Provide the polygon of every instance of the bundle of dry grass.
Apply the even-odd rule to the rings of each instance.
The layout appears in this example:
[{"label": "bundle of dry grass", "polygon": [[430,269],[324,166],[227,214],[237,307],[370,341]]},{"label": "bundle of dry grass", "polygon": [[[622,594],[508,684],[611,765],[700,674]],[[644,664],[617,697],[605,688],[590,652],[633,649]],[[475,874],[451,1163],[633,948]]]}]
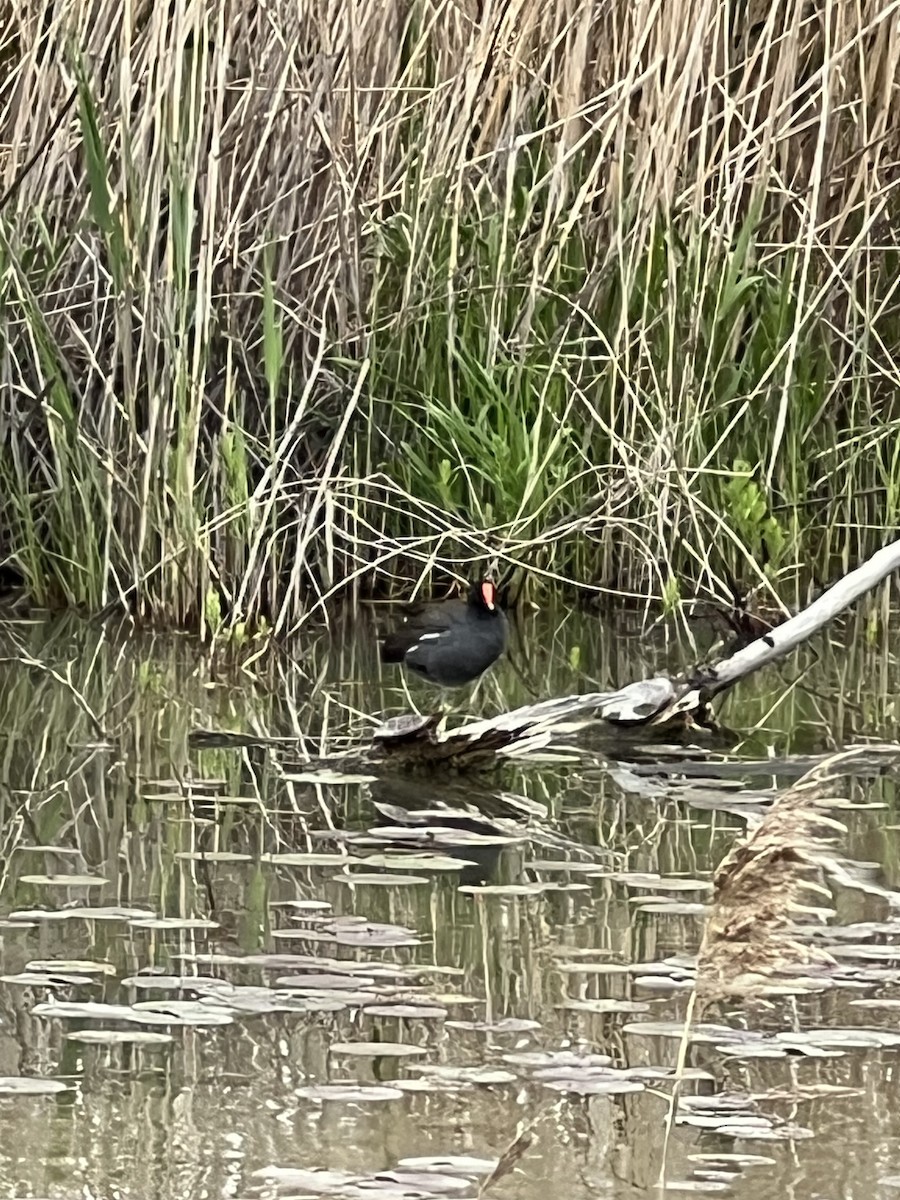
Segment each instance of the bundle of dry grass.
[{"label": "bundle of dry grass", "polygon": [[[757,3],[698,0],[653,5],[538,3],[534,0],[278,0],[265,4],[200,0],[19,0],[0,22],[0,300],[6,332],[1,339],[0,557],[11,557],[33,589],[96,608],[113,601],[176,619],[294,622],[308,592],[368,580],[401,554],[427,562],[439,548],[471,555],[486,547],[560,566],[577,554],[577,574],[667,587],[673,528],[681,558],[719,587],[707,544],[724,519],[739,573],[783,528],[736,496],[723,505],[718,469],[740,456],[759,469],[763,509],[776,488],[790,505],[837,471],[860,470],[860,497],[898,467],[867,419],[895,411],[894,286],[887,209],[896,188],[899,131],[888,119],[897,82],[900,11],[884,0]],[[848,463],[834,430],[854,433],[857,413],[870,441]],[[434,504],[410,519],[410,498]]]},{"label": "bundle of dry grass", "polygon": [[822,916],[822,896],[830,903],[829,881],[854,882],[832,850],[836,836],[846,832],[846,827],[822,810],[836,803],[834,781],[843,763],[862,754],[884,754],[896,758],[897,746],[859,747],[829,757],[781,795],[753,830],[730,850],[719,866],[714,877],[714,896],[699,955],[696,996],[702,1001],[784,994],[805,990],[802,976],[819,977],[836,965],[834,958],[825,950],[798,936],[803,923]]}]

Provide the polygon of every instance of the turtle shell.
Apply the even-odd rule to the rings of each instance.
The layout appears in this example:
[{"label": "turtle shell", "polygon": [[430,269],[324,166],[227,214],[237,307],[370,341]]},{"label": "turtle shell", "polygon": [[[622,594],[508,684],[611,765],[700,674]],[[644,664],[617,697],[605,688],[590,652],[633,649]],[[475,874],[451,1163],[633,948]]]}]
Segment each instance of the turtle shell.
[{"label": "turtle shell", "polygon": [[423,740],[433,740],[434,732],[442,718],[442,714],[414,714],[410,713],[391,718],[375,729],[372,736],[374,741],[393,744]]}]

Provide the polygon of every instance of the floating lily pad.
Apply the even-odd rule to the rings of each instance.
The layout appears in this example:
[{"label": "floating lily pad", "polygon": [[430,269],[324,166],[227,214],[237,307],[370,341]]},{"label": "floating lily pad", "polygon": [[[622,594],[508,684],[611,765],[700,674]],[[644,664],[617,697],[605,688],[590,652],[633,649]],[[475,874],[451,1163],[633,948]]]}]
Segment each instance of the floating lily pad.
[{"label": "floating lily pad", "polygon": [[0,983],[28,986],[59,987],[87,985],[97,982],[88,976],[61,974],[53,974],[48,972],[26,971],[19,974],[0,976]]},{"label": "floating lily pad", "polygon": [[160,917],[152,917],[129,920],[129,927],[153,930],[201,930],[216,929],[220,927],[217,922],[202,918]]},{"label": "floating lily pad", "polygon": [[423,825],[412,828],[401,826],[378,826],[369,831],[370,836],[375,836],[382,841],[400,841],[407,838],[410,842],[436,842],[446,846],[471,847],[501,847],[521,844],[528,839],[523,835],[485,834],[442,825]]},{"label": "floating lily pad", "polygon": [[[549,891],[555,890],[556,885],[542,882],[533,882],[520,884],[507,884],[461,885],[458,889],[459,893],[480,896],[517,897],[527,897],[540,896]],[[589,891],[589,885],[579,885]]]},{"label": "floating lily pad", "polygon": [[338,944],[352,946],[365,946],[369,945],[387,947],[421,945],[421,940],[412,929],[401,926],[364,921],[355,926],[348,925],[342,926],[336,925],[330,930],[325,931],[333,933]]},{"label": "floating lily pad", "polygon": [[402,1098],[404,1093],[400,1089],[390,1086],[343,1083],[341,1084],[324,1084],[297,1088],[294,1094],[301,1098],[325,1102],[354,1102],[367,1103],[388,1101]]},{"label": "floating lily pad", "polygon": [[413,930],[398,926],[361,921],[354,924],[348,923],[339,925],[335,922],[317,929],[301,928],[276,929],[271,932],[273,937],[282,939],[318,942],[333,942],[339,945],[364,947],[369,946],[386,947],[415,946],[423,943]]},{"label": "floating lily pad", "polygon": [[378,777],[370,774],[355,772],[344,772],[333,770],[318,769],[311,771],[286,773],[284,777],[287,781],[295,783],[309,783],[323,785],[342,785],[362,784],[375,781]]},{"label": "floating lily pad", "polygon": [[768,1128],[736,1123],[723,1125],[716,1128],[718,1133],[737,1140],[780,1141],[795,1141],[812,1139],[815,1135],[811,1129],[791,1124]]},{"label": "floating lily pad", "polygon": [[0,1077],[0,1096],[38,1096],[53,1095],[72,1090],[73,1085],[62,1081],[42,1077],[24,1076],[15,1076],[11,1077]]},{"label": "floating lily pad", "polygon": [[31,874],[18,877],[20,883],[55,887],[88,887],[101,886],[108,883],[109,879],[83,874]]},{"label": "floating lily pad", "polygon": [[[685,1031],[684,1021],[650,1021],[625,1024],[622,1028],[624,1033],[642,1036],[681,1039]],[[690,1041],[714,1044],[733,1042],[744,1043],[748,1040],[747,1035],[726,1026],[698,1024],[690,1026]],[[754,1040],[753,1034],[749,1040]]]},{"label": "floating lily pad", "polygon": [[658,963],[645,962],[631,963],[624,963],[608,961],[558,961],[553,964],[555,969],[563,974],[610,975],[625,974],[644,977],[654,975],[663,978],[675,977],[682,978],[693,973],[692,969],[664,962]]},{"label": "floating lily pad", "polygon": [[540,1022],[522,1018],[506,1017],[493,1022],[485,1021],[447,1020],[444,1028],[495,1034],[516,1034],[536,1031],[541,1028]]},{"label": "floating lily pad", "polygon": [[388,869],[397,869],[415,871],[450,872],[459,872],[472,863],[467,860],[446,855],[434,854],[375,854],[369,855],[363,860],[367,866],[378,866]]},{"label": "floating lily pad", "polygon": [[376,982],[375,978],[371,976],[349,974],[320,974],[310,973],[278,977],[275,982],[278,987],[309,991],[326,990],[334,991],[363,989],[374,986]]},{"label": "floating lily pad", "polygon": [[499,1159],[487,1159],[463,1155],[440,1156],[408,1157],[399,1160],[398,1165],[411,1170],[428,1173],[433,1172],[475,1177],[482,1175],[489,1175],[497,1168]]},{"label": "floating lily pad", "polygon": [[33,1015],[61,1019],[87,1019],[117,1021],[147,1025],[216,1025],[232,1023],[230,1015],[201,1010],[199,1005],[189,1001],[190,1008],[181,1007],[179,1012],[173,1010],[180,1003],[173,1001],[164,1009],[145,1002],[134,1006],[107,1004],[96,1002],[64,1002],[55,1000],[35,1005],[31,1010]]},{"label": "floating lily pad", "polygon": [[[442,1200],[446,1200],[449,1194],[467,1192],[471,1191],[472,1181],[458,1176],[431,1172],[419,1172],[401,1169],[379,1172],[373,1176],[371,1182],[376,1187],[383,1184],[394,1185],[400,1190],[396,1193],[397,1200],[403,1200],[419,1198],[423,1200],[429,1196],[437,1196]],[[369,1193],[365,1184],[358,1185],[360,1200],[368,1200]]]},{"label": "floating lily pad", "polygon": [[350,993],[318,993],[310,995],[300,995],[286,991],[277,991],[264,987],[236,987],[228,992],[214,991],[200,1001],[205,1009],[232,1014],[259,1015],[278,1012],[310,1013],[339,1012],[347,1008],[352,998]]},{"label": "floating lily pad", "polygon": [[630,885],[645,890],[675,892],[713,891],[713,883],[709,880],[674,876],[657,878],[640,883],[634,883]]},{"label": "floating lily pad", "polygon": [[605,1068],[611,1066],[613,1059],[608,1055],[589,1053],[581,1054],[568,1050],[549,1051],[537,1050],[513,1052],[502,1055],[502,1061],[513,1065],[537,1069],[557,1067],[561,1068],[578,1069],[592,1067]]},{"label": "floating lily pad", "polygon": [[612,998],[603,998],[599,999],[567,999],[556,1006],[559,1010],[598,1014],[637,1013],[649,1011],[651,1007],[648,1003]]},{"label": "floating lily pad", "polygon": [[740,1153],[736,1152],[721,1152],[719,1153],[693,1153],[686,1156],[689,1161],[714,1166],[719,1164],[730,1165],[743,1169],[755,1166],[777,1166],[777,1160],[766,1156]]},{"label": "floating lily pad", "polygon": [[80,1043],[102,1045],[132,1044],[143,1045],[160,1045],[173,1043],[174,1039],[171,1034],[138,1029],[124,1030],[98,1029],[71,1030],[65,1034],[66,1039]]},{"label": "floating lily pad", "polygon": [[461,993],[449,992],[436,992],[426,998],[436,1005],[447,1007],[456,1007],[477,1006],[485,1004],[485,999],[473,997]]},{"label": "floating lily pad", "polygon": [[634,987],[659,992],[671,992],[679,990],[690,991],[695,985],[695,976],[663,976],[634,976]]},{"label": "floating lily pad", "polygon": [[367,873],[357,873],[337,874],[330,877],[335,881],[354,886],[409,886],[429,883],[431,881],[425,876],[386,872],[381,874]]},{"label": "floating lily pad", "polygon": [[390,1017],[414,1020],[442,1020],[446,1018],[446,1008],[424,1004],[375,1004],[365,1006],[363,1010],[366,1016]]},{"label": "floating lily pad", "polygon": [[13,921],[38,921],[82,919],[89,920],[130,922],[135,920],[155,918],[155,914],[148,910],[103,906],[75,906],[56,910],[25,910],[11,913],[9,919]]},{"label": "floating lily pad", "polygon": [[462,1091],[470,1089],[472,1085],[460,1080],[453,1080],[429,1078],[405,1078],[392,1080],[390,1085],[412,1094],[425,1094],[429,1095],[442,1094],[456,1094]]},{"label": "floating lily pad", "polygon": [[138,1001],[132,1007],[139,1013],[151,1013],[173,1018],[175,1023],[187,1025],[224,1025],[231,1024],[233,1019],[231,1012],[218,1010],[211,1005],[199,1001],[183,1000],[169,1000],[165,1001]]},{"label": "floating lily pad", "polygon": [[518,1077],[512,1072],[488,1066],[454,1066],[443,1064],[417,1064],[415,1068],[420,1074],[440,1080],[446,1080],[485,1086],[510,1084],[518,1081]]},{"label": "floating lily pad", "polygon": [[391,1042],[376,1042],[360,1041],[358,1042],[349,1042],[333,1043],[329,1048],[330,1054],[363,1057],[395,1057],[418,1056],[428,1052],[426,1048],[403,1043]]},{"label": "floating lily pad", "polygon": [[586,862],[570,860],[559,860],[537,859],[526,862],[524,866],[527,870],[592,875],[609,874],[608,868],[598,862]]},{"label": "floating lily pad", "polygon": [[23,844],[16,847],[18,853],[50,853],[56,856],[63,856],[82,857],[82,852],[78,847],[62,846],[56,846],[45,844]]},{"label": "floating lily pad", "polygon": [[123,987],[132,987],[139,990],[160,990],[164,991],[185,990],[207,990],[212,988],[221,987],[227,989],[235,986],[223,979],[209,976],[182,976],[158,975],[147,973],[123,978],[120,982]]},{"label": "floating lily pad", "polygon": [[364,860],[335,852],[287,852],[281,853],[262,854],[259,861],[266,864],[278,866],[322,867],[351,866],[363,865]]},{"label": "floating lily pad", "polygon": [[277,1185],[279,1189],[318,1195],[336,1194],[348,1185],[358,1181],[364,1177],[350,1172],[311,1168],[289,1168],[274,1166],[269,1166],[257,1170],[252,1173],[253,1178],[260,1179]]},{"label": "floating lily pad", "polygon": [[676,901],[669,901],[659,898],[638,903],[635,907],[637,912],[659,915],[686,916],[706,916],[710,910],[710,906],[699,903],[692,903]]},{"label": "floating lily pad", "polygon": [[662,1189],[665,1193],[716,1194],[726,1193],[732,1190],[728,1183],[718,1181],[697,1179],[695,1180],[671,1181],[667,1180],[664,1184],[658,1184],[657,1187]]},{"label": "floating lily pad", "polygon": [[112,963],[89,960],[81,960],[52,959],[48,960],[33,960],[26,964],[25,972],[45,972],[52,973],[61,972],[66,974],[89,975],[99,974],[111,976],[116,974],[116,968]]},{"label": "floating lily pad", "polygon": [[640,1092],[645,1090],[645,1085],[637,1080],[618,1079],[578,1078],[574,1076],[566,1078],[540,1080],[541,1085],[547,1089],[563,1092],[575,1093],[581,1095],[619,1095]]},{"label": "floating lily pad", "polygon": [[234,863],[253,862],[252,854],[232,851],[181,851],[176,853],[174,857],[178,860],[187,861],[200,861],[212,863]]}]

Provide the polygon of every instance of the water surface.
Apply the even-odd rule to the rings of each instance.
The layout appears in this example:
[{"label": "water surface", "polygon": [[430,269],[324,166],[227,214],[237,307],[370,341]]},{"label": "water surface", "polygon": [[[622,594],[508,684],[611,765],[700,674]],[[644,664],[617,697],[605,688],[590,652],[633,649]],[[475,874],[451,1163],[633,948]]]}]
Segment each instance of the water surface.
[{"label": "water surface", "polygon": [[[189,731],[205,727],[278,738],[303,732],[308,750],[366,739],[376,719],[434,699],[376,662],[369,621],[361,619],[304,634],[286,661],[246,648],[204,651],[191,642],[71,624],[20,623],[6,629],[0,667],[0,1072],[7,1090],[59,1086],[52,1094],[0,1096],[0,1194],[15,1197],[126,1197],[138,1200],[325,1195],[376,1200],[476,1196],[493,1164],[526,1127],[528,1148],[484,1194],[536,1200],[554,1186],[572,1199],[660,1194],[666,1108],[679,1041],[654,1030],[684,1017],[711,873],[744,826],[741,806],[798,776],[797,759],[864,738],[895,738],[896,668],[891,644],[870,645],[861,619],[737,690],[718,711],[732,738],[635,745],[591,735],[579,762],[508,765],[485,782],[442,776],[317,783],[283,745],[192,750]],[[900,1194],[900,1118],[895,1101],[899,1049],[872,1045],[759,1059],[705,1041],[689,1047],[684,1103],[665,1152],[666,1190],[751,1198],[890,1197]],[[612,686],[686,664],[693,652],[668,631],[569,613],[531,617],[518,631],[511,655],[481,684],[469,708],[485,714],[544,696]],[[887,899],[840,892],[832,925],[884,921],[869,937],[882,976],[790,1002],[722,1008],[715,1019],[734,1030],[897,1029],[900,975]],[[849,835],[843,849],[887,889],[900,884],[894,774],[869,772],[846,779]],[[402,860],[403,837],[385,834],[375,804],[422,810],[472,803],[495,822],[494,838],[471,829],[417,838],[416,858]],[[747,1120],[737,1137],[703,1116],[730,1105]],[[130,1007],[130,1016],[88,1008],[86,1002]]]}]

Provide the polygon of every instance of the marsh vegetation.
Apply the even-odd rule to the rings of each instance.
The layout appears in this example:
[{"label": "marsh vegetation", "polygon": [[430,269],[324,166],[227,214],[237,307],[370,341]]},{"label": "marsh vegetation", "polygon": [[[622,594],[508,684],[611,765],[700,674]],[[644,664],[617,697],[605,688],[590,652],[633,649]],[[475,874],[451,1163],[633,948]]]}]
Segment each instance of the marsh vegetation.
[{"label": "marsh vegetation", "polygon": [[727,596],[728,574],[751,586],[767,571],[786,597],[868,554],[897,522],[897,246],[892,222],[898,145],[891,113],[899,14],[885,3],[608,5],[437,3],[122,4],[115,0],[50,6],[30,1],[1,8],[0,179],[0,559],[40,603],[129,608],[157,620],[191,625],[296,624],[323,593],[390,593],[442,560],[466,561],[486,550],[536,570],[531,586],[557,581],[674,604],[687,592]]}]

